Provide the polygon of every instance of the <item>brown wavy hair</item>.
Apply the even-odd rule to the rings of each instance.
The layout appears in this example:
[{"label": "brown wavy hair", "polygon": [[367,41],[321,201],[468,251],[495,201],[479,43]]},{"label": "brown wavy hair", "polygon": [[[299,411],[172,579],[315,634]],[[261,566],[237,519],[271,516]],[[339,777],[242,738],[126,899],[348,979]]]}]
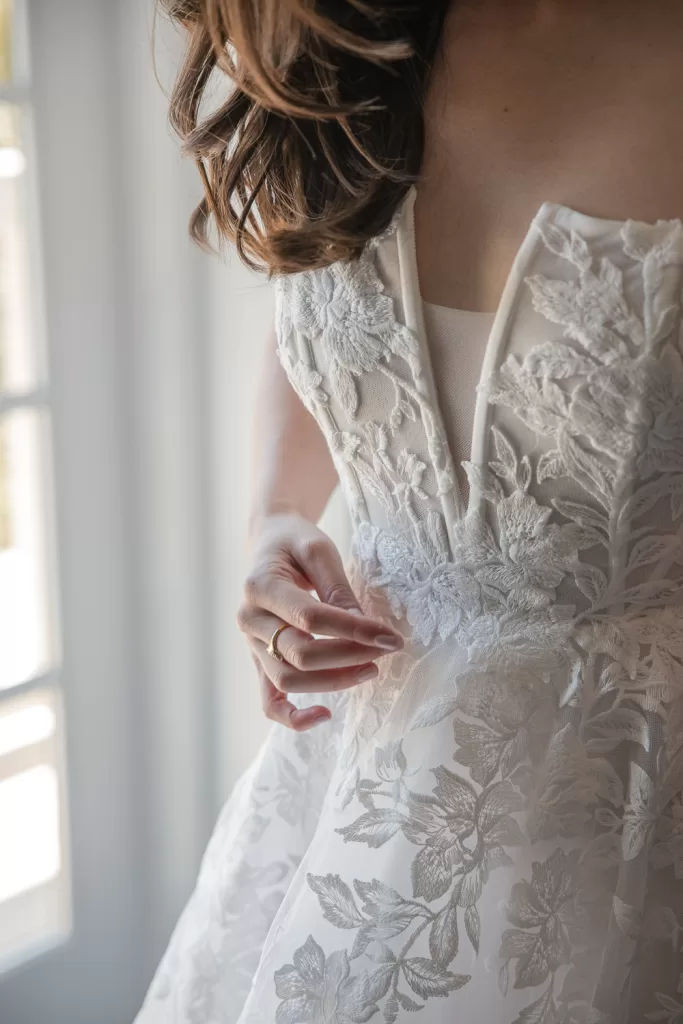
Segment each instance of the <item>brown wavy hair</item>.
[{"label": "brown wavy hair", "polygon": [[[428,72],[436,53],[448,0],[169,0],[160,0],[162,8],[187,29],[187,47],[171,98],[169,116],[186,152],[194,156],[203,182],[204,198],[192,216],[190,230],[195,240],[207,248],[212,219],[220,237],[234,243],[246,264],[275,273],[291,273],[357,257],[369,240],[385,229],[420,169],[423,152],[423,102]],[[216,71],[232,82],[228,97],[210,107]]]}]

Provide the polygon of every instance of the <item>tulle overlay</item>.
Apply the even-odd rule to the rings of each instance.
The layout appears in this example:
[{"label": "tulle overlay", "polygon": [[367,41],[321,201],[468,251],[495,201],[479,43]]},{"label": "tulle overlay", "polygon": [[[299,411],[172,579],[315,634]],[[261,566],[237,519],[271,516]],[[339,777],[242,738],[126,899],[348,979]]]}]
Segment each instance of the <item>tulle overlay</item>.
[{"label": "tulle overlay", "polygon": [[237,787],[216,828],[197,884],[137,1024],[453,1024],[634,1024],[683,1021],[683,338],[681,327],[683,223],[606,222],[548,202],[541,207],[516,257],[486,348],[474,419],[467,506],[454,473],[438,395],[457,368],[433,365],[420,311],[409,199],[392,229],[357,262],[297,276],[280,283],[278,331],[282,364],[328,438],[353,519],[355,540],[350,572],[364,608],[400,626],[407,649],[382,660],[379,680],[335,698],[332,722],[300,736],[276,727]]}]

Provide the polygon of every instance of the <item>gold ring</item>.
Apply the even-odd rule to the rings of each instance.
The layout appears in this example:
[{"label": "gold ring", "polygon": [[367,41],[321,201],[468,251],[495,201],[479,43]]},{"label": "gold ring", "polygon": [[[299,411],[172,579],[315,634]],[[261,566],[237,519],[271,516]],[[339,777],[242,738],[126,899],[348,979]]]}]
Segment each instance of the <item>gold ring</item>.
[{"label": "gold ring", "polygon": [[268,655],[281,662],[285,660],[277,646],[277,640],[282,632],[289,627],[289,623],[283,623],[275,630],[270,639],[267,649]]}]

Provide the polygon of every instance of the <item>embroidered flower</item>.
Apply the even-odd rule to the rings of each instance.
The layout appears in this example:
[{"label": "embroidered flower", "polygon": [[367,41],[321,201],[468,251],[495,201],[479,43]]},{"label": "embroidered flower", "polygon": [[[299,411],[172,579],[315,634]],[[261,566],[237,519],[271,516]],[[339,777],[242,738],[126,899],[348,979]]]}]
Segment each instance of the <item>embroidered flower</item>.
[{"label": "embroidered flower", "polygon": [[594,446],[616,460],[635,458],[637,469],[644,480],[659,472],[683,472],[683,359],[671,345],[666,345],[658,358],[648,354],[637,360],[621,360],[593,372],[574,390],[568,414],[574,423],[579,424]]},{"label": "embroidered flower", "polygon": [[322,387],[323,378],[320,373],[307,367],[303,361],[299,360],[289,367],[289,377],[292,385],[306,407],[309,411],[313,411],[315,404],[323,404],[328,402],[329,397]]},{"label": "embroidered flower", "polygon": [[364,572],[371,585],[384,590],[389,598],[395,615],[400,618],[405,614],[412,628],[416,642],[430,643],[436,634],[443,640],[455,633],[462,622],[477,614],[480,607],[479,586],[472,578],[449,561],[445,539],[440,535],[437,515],[430,514],[426,523],[413,524],[412,534],[382,530],[366,525],[361,527],[356,538],[357,551],[364,564]]},{"label": "embroidered flower", "polygon": [[517,607],[535,607],[554,598],[554,590],[562,581],[566,573],[577,566],[577,532],[574,526],[547,525],[552,510],[540,505],[529,495],[517,490],[512,495],[500,499],[494,507],[498,523],[498,540],[488,525],[476,511],[454,526],[454,558],[461,565],[467,567],[480,583],[496,588],[508,596],[514,591]]},{"label": "embroidered flower", "polygon": [[321,345],[332,391],[346,413],[354,417],[359,397],[353,377],[375,370],[391,353],[408,360],[417,354],[417,340],[410,330],[398,322],[394,314],[393,301],[384,291],[371,259],[364,257],[359,260],[339,263],[297,276],[297,286],[291,290],[291,320],[293,327],[314,345]]},{"label": "embroidered flower", "polygon": [[348,431],[340,431],[330,436],[330,446],[332,453],[346,462],[352,462],[360,447],[362,440],[360,436]]},{"label": "embroidered flower", "polygon": [[405,450],[399,454],[396,467],[397,480],[395,484],[394,491],[400,501],[404,501],[404,496],[409,492],[424,501],[429,501],[428,496],[422,488],[422,480],[427,467],[416,455]]},{"label": "embroidered flower", "polygon": [[278,1020],[316,1024],[323,1021],[327,1024],[354,1024],[359,1019],[355,1014],[363,1008],[359,1001],[358,978],[349,978],[350,971],[348,954],[342,949],[327,956],[310,934],[305,944],[294,952],[294,964],[287,964],[275,972],[275,990],[279,998],[284,1000],[278,1011]]},{"label": "embroidered flower", "polygon": [[576,878],[578,850],[567,854],[559,848],[543,863],[533,862],[531,880],[514,883],[507,911],[508,920],[516,927],[503,933],[500,955],[504,961],[517,960],[515,988],[540,986],[560,965],[569,963],[572,947],[568,931],[574,917],[574,902],[576,895]]},{"label": "embroidered flower", "polygon": [[392,352],[407,358],[416,352],[416,342],[413,334],[396,320],[392,298],[383,292],[383,286],[370,260],[362,259],[357,261],[334,264],[330,267],[306,273],[301,286],[294,291],[292,314],[293,325],[312,342],[320,341],[330,361],[335,361],[355,375],[375,369],[380,359]]},{"label": "embroidered flower", "polygon": [[468,626],[464,639],[468,646],[468,655],[471,661],[482,666],[493,666],[497,664],[504,668],[512,665],[527,666],[531,671],[555,670],[565,660],[568,641],[574,627],[574,606],[552,605],[536,609],[523,608],[503,613],[487,613],[474,618]]}]

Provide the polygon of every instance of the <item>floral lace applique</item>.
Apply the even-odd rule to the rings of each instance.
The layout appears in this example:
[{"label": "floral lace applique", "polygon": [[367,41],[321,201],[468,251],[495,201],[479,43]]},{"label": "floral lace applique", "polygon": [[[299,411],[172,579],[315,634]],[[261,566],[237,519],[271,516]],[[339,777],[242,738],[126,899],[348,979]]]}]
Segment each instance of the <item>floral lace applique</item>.
[{"label": "floral lace applique", "polygon": [[[422,488],[427,467],[414,452],[392,457],[387,425],[377,426],[371,458],[360,433],[336,430],[335,449],[388,514],[386,523],[360,522],[355,533],[355,554],[367,592],[383,595],[416,644],[430,646],[452,640],[467,650],[470,667],[418,709],[411,737],[426,729],[453,729],[453,759],[468,775],[441,764],[431,769],[432,791],[416,788],[409,777],[425,772],[413,741],[375,748],[375,765],[354,776],[343,807],[361,806],[357,816],[337,829],[345,842],[367,846],[369,870],[373,851],[392,843],[413,846],[412,893],[401,892],[374,879],[308,875],[325,921],[355,934],[353,945],[327,954],[312,935],[275,977],[283,1020],[310,1021],[330,1006],[334,1022],[367,1020],[380,1012],[388,1023],[459,991],[471,980],[456,970],[462,931],[478,951],[482,924],[477,908],[492,871],[513,866],[516,847],[545,843],[545,851],[510,888],[499,951],[501,993],[528,988],[533,994],[514,1024],[619,1024],[640,925],[638,897],[647,870],[683,872],[682,758],[674,754],[667,768],[666,738],[683,685],[682,550],[683,482],[683,361],[677,336],[683,231],[679,221],[649,227],[627,222],[621,232],[622,252],[637,270],[641,292],[609,258],[597,259],[578,232],[547,224],[538,227],[547,250],[574,269],[571,280],[528,275],[534,310],[563,329],[563,338],[539,343],[522,359],[511,353],[485,384],[489,404],[506,408],[547,445],[520,457],[508,430],[493,426],[494,457],[486,464],[465,466],[484,503],[453,523],[446,522],[435,493]],[[599,974],[604,944],[614,928],[607,955],[620,957],[624,970],[615,989],[602,992]],[[679,1020],[679,996],[660,994],[648,1020]],[[377,347],[365,348],[365,372],[376,369],[382,357]],[[670,749],[681,750],[681,723]],[[623,745],[630,744],[624,772]]]}]

